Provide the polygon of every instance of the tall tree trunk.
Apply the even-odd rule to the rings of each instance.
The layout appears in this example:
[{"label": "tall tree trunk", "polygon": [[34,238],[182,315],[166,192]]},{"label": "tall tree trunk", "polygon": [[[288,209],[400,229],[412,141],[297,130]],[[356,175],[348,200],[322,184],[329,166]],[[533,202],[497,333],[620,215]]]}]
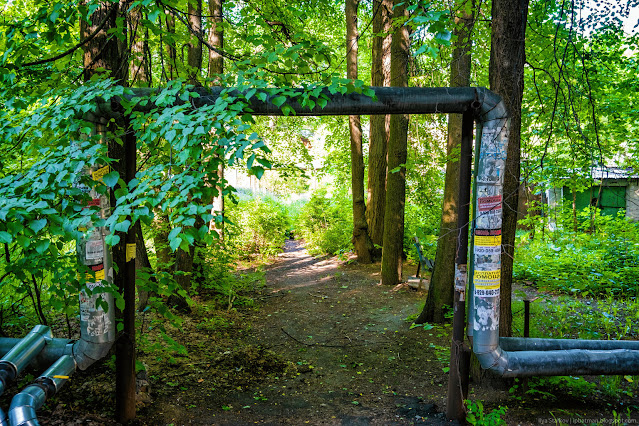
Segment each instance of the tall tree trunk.
[{"label": "tall tree trunk", "polygon": [[[103,21],[106,16],[109,16],[108,21],[102,30],[91,40],[83,47],[83,63],[84,67],[83,74],[84,80],[87,81],[94,75],[110,70],[110,76],[117,81],[122,82],[126,79],[127,71],[127,63],[123,61],[120,49],[120,45],[116,37],[111,36],[106,30],[118,28],[116,23],[119,11],[119,3],[110,3],[106,2],[91,15],[92,24],[90,24],[83,19],[80,22],[80,30],[82,39],[86,39],[96,28],[98,24]],[[105,71],[99,71],[101,69]]]},{"label": "tall tree trunk", "polygon": [[[457,236],[457,210],[459,186],[459,149],[462,133],[462,114],[449,114],[448,123],[447,161],[444,188],[442,215],[435,259],[435,264],[425,306],[416,323],[434,322],[441,323],[445,321],[446,307],[451,308],[453,304],[455,263]],[[456,5],[456,10],[460,11],[455,20],[454,37],[455,41],[450,70],[450,87],[464,87],[470,84],[472,33],[474,23],[473,16],[474,10],[469,14],[465,13],[467,4],[475,5],[473,0],[460,0]]]},{"label": "tall tree trunk", "polygon": [[[202,0],[189,0],[188,5],[188,24],[194,32],[198,33],[199,38],[191,34],[191,39],[187,47],[188,64],[187,64],[189,84],[199,85],[198,79],[202,65],[202,43],[201,39],[202,35]],[[192,273],[194,269],[195,247],[191,246],[187,252],[178,247],[175,257],[175,279],[181,289],[188,293],[191,291],[191,283]],[[190,309],[185,298],[178,294],[173,294],[169,299],[169,303],[183,311],[189,311]],[[201,218],[198,215],[194,226],[198,229],[204,224]],[[194,160],[201,161],[199,158]]]},{"label": "tall tree trunk", "polygon": [[[135,244],[135,235],[132,229],[126,233],[119,233],[120,242],[112,248],[112,260],[116,271],[113,278],[113,283],[124,298],[125,305],[123,310],[116,309],[116,317],[123,325],[123,331],[118,334],[115,345],[116,359],[116,419],[123,423],[135,419],[135,275],[134,262],[126,257],[127,244]],[[123,14],[126,23],[127,4],[123,2],[117,3],[104,2],[91,16],[91,24],[81,20],[80,26],[81,38],[86,39],[88,35],[94,32],[98,23],[108,17],[108,22],[98,34],[84,46],[84,77],[87,81],[101,69],[108,71],[117,84],[125,85],[128,68],[125,58],[129,54],[122,49],[126,47],[126,26],[121,26],[123,34],[111,34],[118,29],[117,21]],[[107,141],[109,158],[115,160],[111,165],[128,183],[133,177],[135,169],[136,147],[136,137],[124,120],[118,120],[118,122],[108,122],[108,133],[125,131],[124,144],[117,143],[113,138]],[[110,203],[115,206],[115,197],[112,192]]]},{"label": "tall tree trunk", "polygon": [[[390,115],[372,115],[370,119],[369,153],[368,164],[367,207],[366,214],[370,239],[374,245],[381,246],[383,242],[384,216],[386,191],[387,157],[387,149],[390,125]],[[372,44],[371,86],[390,86],[390,50],[392,37],[390,33],[392,12],[392,0],[373,0],[373,36]],[[374,251],[375,258],[380,256],[381,252],[377,247]]]},{"label": "tall tree trunk", "polygon": [[[136,251],[135,264],[136,270],[145,269],[150,275],[150,280],[153,282],[157,282],[154,276],[151,264],[150,264],[140,221],[138,220],[134,225],[136,237]],[[138,305],[137,307],[138,311],[143,311],[148,304],[148,301],[151,294],[147,289],[137,286],[138,298]]]},{"label": "tall tree trunk", "polygon": [[[209,0],[209,12],[211,24],[209,30],[208,44],[222,51],[224,47],[223,26],[222,27],[223,17],[223,0]],[[209,49],[209,57],[208,72],[209,78],[214,78],[216,86],[222,83],[215,75],[224,73],[224,59],[222,55],[215,51]]]},{"label": "tall tree trunk", "polygon": [[[146,52],[148,49],[148,29],[141,24],[143,17],[141,10],[138,6],[130,12],[129,19],[129,29],[131,44],[131,61],[129,77],[130,84],[145,87],[149,87],[151,78],[150,73],[150,66]],[[133,226],[136,238],[136,251],[135,264],[136,270],[140,268],[151,268],[147,253],[141,226],[139,219]],[[147,305],[149,297],[149,292],[144,288],[137,286],[138,300],[138,310],[143,310]]]},{"label": "tall tree trunk", "polygon": [[[354,245],[358,261],[362,263],[370,263],[373,246],[368,234],[368,228],[365,215],[366,209],[364,194],[364,167],[362,145],[362,129],[359,115],[349,115],[349,125],[351,148],[351,173],[353,216],[353,232],[352,241]],[[345,8],[346,28],[346,44],[347,78],[356,80],[358,76],[358,63],[357,59],[359,34],[357,28],[357,16],[359,0],[346,0]]]},{"label": "tall tree trunk", "polygon": [[157,261],[156,268],[158,272],[170,272],[174,261],[168,242],[168,236],[170,232],[167,215],[158,209],[154,209],[154,219],[151,226],[153,230],[152,234]]},{"label": "tall tree trunk", "polygon": [[148,87],[151,79],[150,73],[151,69],[147,59],[149,58],[146,54],[148,50],[148,29],[140,23],[144,17],[140,7],[136,7],[129,13],[129,29],[131,44],[131,59],[129,79],[131,85],[136,86]]},{"label": "tall tree trunk", "polygon": [[166,17],[166,21],[167,33],[173,37],[167,42],[167,47],[166,47],[168,59],[167,62],[168,74],[168,78],[171,80],[178,77],[176,66],[177,54],[177,50],[175,44],[174,38],[175,34],[175,16],[172,10],[165,10]]},{"label": "tall tree trunk", "polygon": [[521,107],[524,85],[525,41],[525,33],[529,0],[492,0],[492,28],[489,77],[491,90],[501,96],[510,116],[509,138],[503,190],[504,195],[503,204],[502,242],[503,246],[501,277],[500,336],[511,336],[512,311],[511,306],[512,280],[515,235],[517,220],[518,194],[520,175],[520,149]]},{"label": "tall tree trunk", "polygon": [[[211,25],[209,31],[209,45],[215,47],[222,51],[224,47],[223,26],[222,28],[223,14],[223,0],[209,0],[209,14],[211,17]],[[219,194],[213,198],[213,206],[212,210],[214,215],[221,214],[224,218],[224,203],[223,186],[225,162],[223,147],[219,147],[220,149],[219,156],[221,161],[218,165],[217,178],[218,185],[216,185]],[[209,63],[208,70],[209,78],[214,78],[214,84],[218,86],[221,82],[217,75],[221,75],[224,71],[224,59],[221,54],[213,50],[209,50]],[[216,223],[214,218],[210,223],[210,228],[215,230],[220,237],[220,241],[224,239],[224,223]]]},{"label": "tall tree trunk", "polygon": [[[187,50],[188,80],[190,84],[197,84],[202,65],[202,51],[203,45],[201,39],[189,32],[191,35]],[[188,0],[188,23],[192,30],[202,37],[202,0]]]},{"label": "tall tree trunk", "polygon": [[[406,176],[407,142],[409,114],[393,114],[390,121],[390,132],[388,148],[388,159],[387,188],[384,219],[383,247],[382,258],[382,284],[389,285],[396,285],[402,281],[405,192]],[[408,64],[410,53],[410,42],[408,28],[403,25],[398,27],[393,35],[391,51],[391,85],[399,87],[408,87]],[[394,19],[401,19],[408,16],[405,1],[395,0],[394,13]]]}]

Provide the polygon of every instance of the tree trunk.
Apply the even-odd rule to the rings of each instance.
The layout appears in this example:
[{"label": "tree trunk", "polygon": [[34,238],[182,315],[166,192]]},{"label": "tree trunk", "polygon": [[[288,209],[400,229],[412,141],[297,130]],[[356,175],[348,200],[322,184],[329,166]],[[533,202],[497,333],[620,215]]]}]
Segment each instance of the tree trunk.
[{"label": "tree trunk", "polygon": [[171,271],[170,265],[172,265],[174,260],[168,243],[169,228],[168,221],[168,216],[158,209],[154,209],[154,219],[152,223],[153,233],[152,232],[157,262],[156,268],[158,272],[167,272]]},{"label": "tree trunk", "polygon": [[[114,80],[122,82],[126,79],[127,71],[127,63],[122,60],[119,43],[117,42],[117,38],[107,33],[107,30],[117,28],[116,21],[118,17],[118,3],[105,3],[91,15],[92,24],[91,25],[82,18],[80,22],[80,30],[82,39],[86,39],[96,28],[98,23],[102,22],[107,15],[109,16],[108,21],[102,30],[91,40],[83,47],[83,62],[84,68],[83,73],[84,81],[88,81],[92,76],[107,71],[111,71],[110,75]],[[98,71],[100,69],[106,71]]]},{"label": "tree trunk", "polygon": [[148,50],[148,29],[141,24],[143,17],[140,7],[136,7],[131,12],[129,16],[129,30],[131,43],[131,59],[129,79],[131,85],[134,86],[148,87],[151,80],[151,70],[146,53]]},{"label": "tree trunk", "polygon": [[[219,49],[221,51],[224,47],[223,26],[222,28],[223,16],[223,0],[209,0],[209,12],[211,24],[209,30],[208,44]],[[220,85],[220,80],[215,76],[218,74],[222,74],[224,71],[224,60],[223,56],[213,50],[209,50],[209,54],[208,75],[215,80],[215,85]]]},{"label": "tree trunk", "polygon": [[512,316],[511,303],[514,244],[517,220],[518,192],[520,176],[520,150],[521,106],[524,86],[525,34],[529,0],[492,0],[492,29],[489,77],[491,90],[501,96],[510,116],[509,138],[503,188],[504,197],[503,202],[502,245],[503,249],[502,254],[500,316],[500,336],[512,336]]},{"label": "tree trunk", "polygon": [[[136,237],[136,250],[135,265],[136,269],[146,269],[150,274],[150,281],[156,282],[151,265],[149,260],[141,225],[139,219],[134,225]],[[138,305],[137,307],[138,311],[143,311],[148,304],[148,301],[151,294],[148,290],[137,286],[138,298]]]},{"label": "tree trunk", "polygon": [[[415,322],[419,324],[427,322],[443,323],[445,321],[446,307],[451,308],[453,303],[456,247],[457,243],[457,201],[459,189],[459,159],[457,155],[462,135],[462,114],[449,114],[448,125],[447,160],[444,188],[442,215],[435,259],[435,264],[425,305],[422,312]],[[450,87],[464,87],[470,84],[472,33],[474,23],[473,16],[474,10],[469,14],[465,13],[467,3],[475,4],[473,0],[462,0],[456,4],[456,9],[460,11],[455,20],[454,37],[455,41],[450,70]]]},{"label": "tree trunk", "polygon": [[[387,190],[385,207],[382,261],[382,284],[389,285],[396,285],[402,281],[405,194],[407,147],[407,138],[409,119],[409,114],[393,114],[390,121],[390,134],[388,148]],[[405,25],[397,28],[393,36],[391,51],[391,81],[393,86],[408,87],[408,66],[410,42],[408,29]],[[396,0],[393,17],[404,18],[408,16],[405,3],[400,0]]]},{"label": "tree trunk", "polygon": [[[118,233],[121,241],[112,248],[112,258],[115,269],[113,283],[125,300],[124,310],[116,309],[116,317],[123,325],[122,333],[118,333],[115,345],[116,359],[116,416],[118,421],[124,423],[134,419],[136,414],[135,397],[135,277],[134,262],[126,256],[127,244],[135,244],[135,234],[131,228],[128,233]],[[108,17],[108,22],[98,34],[83,47],[84,79],[88,80],[99,72],[99,67],[110,74],[117,84],[125,85],[128,68],[123,49],[126,45],[126,26],[121,27],[124,34],[114,37],[113,31],[117,31],[117,19],[126,14],[127,4],[111,3],[104,2],[91,16],[91,25],[81,19],[80,28],[81,38],[86,39],[96,28],[97,24]],[[122,129],[127,130],[124,144],[118,143],[112,138],[107,141],[109,157],[114,160],[111,166],[127,183],[135,176],[136,138],[126,122],[119,120],[119,122],[108,122],[108,133],[121,133]],[[112,192],[110,203],[115,207],[115,197]]]},{"label": "tree trunk", "polygon": [[[353,217],[353,232],[352,241],[354,245],[358,261],[362,263],[370,263],[373,245],[369,238],[365,212],[366,208],[364,197],[364,167],[362,145],[362,131],[359,115],[349,115],[349,123],[351,150],[351,174]],[[358,13],[359,0],[346,0],[345,8],[346,28],[346,44],[347,78],[356,80],[358,76],[358,64],[357,60],[358,48],[357,11]]]},{"label": "tree trunk", "polygon": [[[191,291],[191,278],[194,267],[195,247],[191,246],[187,252],[178,247],[175,257],[175,279],[181,289],[188,293]],[[202,43],[200,39],[191,34],[191,39],[187,47],[188,65],[187,63],[188,75],[189,84],[199,85],[198,79],[202,65]],[[202,0],[189,0],[188,5],[188,24],[194,32],[202,36]],[[185,312],[190,310],[186,298],[174,292],[169,299],[170,304]],[[194,226],[198,229],[203,223],[199,215]],[[198,162],[202,159],[193,159]]]},{"label": "tree trunk", "polygon": [[[374,245],[381,246],[383,242],[384,216],[386,191],[387,157],[387,150],[390,127],[390,115],[375,115],[370,117],[370,139],[369,144],[367,206],[366,214],[370,239]],[[385,35],[373,37],[372,44],[371,85],[377,87],[390,85],[390,50],[391,40],[390,27],[393,7],[392,0],[373,0],[373,34],[383,33]],[[381,251],[375,247],[374,253],[375,257],[379,258]]]},{"label": "tree trunk", "polygon": [[[201,40],[189,31],[190,37],[190,41],[187,47],[188,80],[190,84],[197,84],[202,65],[202,51],[203,45]],[[188,23],[192,30],[202,37],[202,0],[188,0]]]},{"label": "tree trunk", "polygon": [[[211,17],[211,25],[209,31],[209,44],[223,51],[224,45],[223,29],[222,24],[223,19],[223,0],[209,0],[209,14]],[[212,215],[221,214],[224,218],[224,203],[223,186],[225,162],[224,154],[224,150],[220,148],[220,153],[221,161],[218,166],[217,177],[217,186],[218,195],[213,198],[213,202]],[[214,79],[213,84],[218,85],[221,83],[219,76],[224,72],[224,59],[222,55],[215,51],[209,49],[209,62],[208,71],[209,77]],[[214,230],[218,233],[220,240],[224,240],[224,222],[218,223],[213,219],[210,224],[210,229]]]},{"label": "tree trunk", "polygon": [[[192,273],[194,263],[195,247],[191,246],[188,251],[183,250],[180,248],[177,249],[175,257],[175,280],[179,287],[187,293],[190,291]],[[190,309],[185,297],[175,292],[169,297],[169,304],[181,311],[189,313]]]},{"label": "tree trunk", "polygon": [[[167,44],[166,50],[168,58],[167,62],[168,74],[168,78],[171,80],[178,77],[176,66],[177,50],[173,38]],[[173,36],[175,35],[175,16],[171,10],[166,10],[166,21],[167,33]]]},{"label": "tree trunk", "polygon": [[573,231],[577,233],[578,225],[577,215],[576,202],[576,189],[572,188],[572,207],[573,227]]}]

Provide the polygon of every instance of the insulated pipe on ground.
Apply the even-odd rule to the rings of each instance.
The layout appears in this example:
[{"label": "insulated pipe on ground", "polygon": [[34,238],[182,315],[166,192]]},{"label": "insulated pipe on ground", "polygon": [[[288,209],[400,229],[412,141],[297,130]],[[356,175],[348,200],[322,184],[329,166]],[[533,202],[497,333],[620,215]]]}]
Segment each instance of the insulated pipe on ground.
[{"label": "insulated pipe on ground", "polygon": [[0,394],[2,394],[9,382],[13,381],[20,373],[36,356],[44,348],[46,339],[50,339],[52,335],[49,327],[41,325],[37,325],[22,339],[17,342],[11,350],[0,359]]},{"label": "insulated pipe on ground", "polygon": [[16,395],[12,400],[9,411],[9,424],[12,426],[35,426],[39,425],[37,418],[36,411],[43,406],[46,399],[54,395],[68,381],[69,377],[76,369],[76,363],[73,357],[69,355],[64,355],[48,369],[32,384],[28,386],[21,392]]},{"label": "insulated pipe on ground", "polygon": [[[63,355],[68,354],[72,354],[72,346],[75,341],[70,339],[62,338],[45,338],[46,343],[44,347],[36,356],[30,364],[36,368],[43,369],[52,364]],[[19,338],[0,338],[0,356],[6,355],[21,339]]]},{"label": "insulated pipe on ground", "polygon": [[639,341],[617,340],[592,340],[570,339],[553,339],[531,338],[501,337],[499,340],[500,347],[506,351],[540,351],[563,350],[575,350],[579,349],[590,350],[601,350],[608,351],[621,349],[639,351]]},{"label": "insulated pipe on ground", "polygon": [[519,351],[507,352],[498,347],[496,351],[483,354],[482,357],[485,363],[489,356],[493,357],[492,363],[487,366],[482,363],[483,368],[489,368],[501,376],[507,378],[539,376],[590,375],[639,375],[639,351],[621,349],[617,350],[586,350],[582,349],[564,350],[529,351]]}]

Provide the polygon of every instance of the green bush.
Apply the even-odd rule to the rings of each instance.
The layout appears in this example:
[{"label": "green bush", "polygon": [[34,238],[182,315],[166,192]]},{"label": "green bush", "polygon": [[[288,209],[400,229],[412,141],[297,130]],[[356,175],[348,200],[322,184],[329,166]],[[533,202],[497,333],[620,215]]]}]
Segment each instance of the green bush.
[{"label": "green bush", "polygon": [[621,212],[617,217],[599,215],[596,219],[595,231],[589,234],[581,230],[576,232],[563,228],[547,234],[547,238],[541,239],[538,232],[532,241],[527,241],[525,236],[520,239],[516,253],[514,268],[514,279],[532,281],[543,290],[572,294],[589,295],[603,295],[609,293],[615,294],[634,295],[639,294],[639,223],[628,221]]},{"label": "green bush", "polygon": [[236,204],[229,205],[226,210],[227,218],[233,223],[227,227],[230,242],[238,251],[240,256],[246,258],[253,254],[259,254],[263,256],[269,256],[281,252],[284,244],[286,231],[290,229],[290,219],[284,206],[270,197],[257,197],[241,200]]},{"label": "green bush", "polygon": [[351,249],[352,227],[352,209],[350,197],[345,194],[337,194],[331,198],[327,198],[327,190],[323,188],[315,191],[309,201],[300,209],[296,229],[299,229],[299,233],[306,241],[306,246],[309,252],[314,255],[321,254],[336,254]]}]

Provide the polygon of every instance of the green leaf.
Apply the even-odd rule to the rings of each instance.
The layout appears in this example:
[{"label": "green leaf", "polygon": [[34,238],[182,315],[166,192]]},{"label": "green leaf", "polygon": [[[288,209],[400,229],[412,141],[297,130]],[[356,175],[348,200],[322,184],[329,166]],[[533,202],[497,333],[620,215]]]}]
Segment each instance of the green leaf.
[{"label": "green leaf", "polygon": [[41,240],[36,243],[35,249],[37,253],[42,254],[48,249],[50,245],[50,241],[48,240]]},{"label": "green leaf", "polygon": [[182,242],[183,241],[179,238],[174,238],[176,239],[170,240],[169,244],[170,248],[174,251],[179,247]]},{"label": "green leaf", "polygon": [[116,307],[120,310],[124,310],[125,306],[125,302],[124,298],[120,297],[116,297],[115,299]]},{"label": "green leaf", "polygon": [[164,138],[170,143],[174,140],[176,135],[176,131],[173,129],[172,129],[165,133],[165,134]]},{"label": "green leaf", "polygon": [[114,246],[118,244],[120,240],[120,236],[114,234],[110,234],[105,237],[105,243],[110,246]]},{"label": "green leaf", "polygon": [[279,107],[285,103],[287,99],[285,96],[276,96],[272,101],[273,104]]},{"label": "green leaf", "polygon": [[5,244],[11,243],[12,239],[12,235],[5,231],[0,231],[0,243],[7,243]]},{"label": "green leaf", "polygon": [[173,229],[172,229],[170,233],[169,232],[168,240],[174,240],[177,236],[182,230],[182,227],[177,227]]},{"label": "green leaf", "polygon": [[29,226],[35,233],[37,233],[46,226],[47,222],[47,220],[43,218],[44,219],[35,220],[30,223]]},{"label": "green leaf", "polygon": [[105,175],[102,180],[103,180],[104,184],[111,188],[115,187],[119,179],[119,173],[116,171],[111,171],[111,172]]},{"label": "green leaf", "polygon": [[132,223],[128,220],[125,220],[123,221],[115,224],[114,230],[120,232],[127,232],[131,224]]},{"label": "green leaf", "polygon": [[25,249],[28,248],[31,243],[31,239],[28,238],[23,235],[18,235],[17,238],[18,244]]}]

